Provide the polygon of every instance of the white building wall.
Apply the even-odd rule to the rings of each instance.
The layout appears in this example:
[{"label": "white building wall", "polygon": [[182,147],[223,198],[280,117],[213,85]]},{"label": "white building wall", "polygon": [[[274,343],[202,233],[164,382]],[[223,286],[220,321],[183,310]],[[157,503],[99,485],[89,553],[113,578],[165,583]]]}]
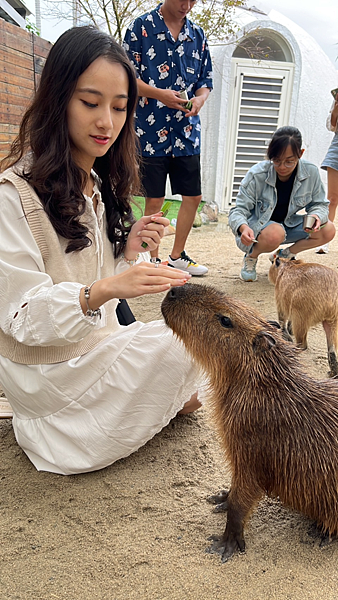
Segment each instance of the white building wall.
[{"label": "white building wall", "polygon": [[[302,67],[300,79],[298,99],[295,103],[295,111],[290,124],[299,128],[303,136],[303,144],[306,151],[304,158],[319,166],[324,158],[333,136],[326,128],[326,119],[332,103],[332,97],[329,91],[338,86],[338,73],[331,61],[316,41],[299,26],[276,11],[271,11],[268,16],[273,20],[284,25],[293,35],[297,41],[302,57]],[[322,175],[326,172],[321,170]]]},{"label": "white building wall", "polygon": [[[239,9],[237,19],[242,26],[238,35],[238,40],[258,28],[277,32],[286,40],[294,56],[295,72],[290,108],[289,124],[298,127],[302,133],[306,151],[305,158],[320,166],[332,138],[332,134],[326,130],[325,122],[331,103],[330,90],[338,85],[337,71],[331,61],[313,38],[297,25],[276,11],[271,11],[267,17]],[[225,183],[224,177],[227,142],[228,113],[227,108],[230,93],[234,84],[230,77],[231,58],[237,44],[211,46],[214,71],[214,89],[201,112],[202,131],[201,152],[203,197],[208,203],[215,202],[220,206],[224,195]],[[321,170],[322,177],[326,182],[326,172]]]}]

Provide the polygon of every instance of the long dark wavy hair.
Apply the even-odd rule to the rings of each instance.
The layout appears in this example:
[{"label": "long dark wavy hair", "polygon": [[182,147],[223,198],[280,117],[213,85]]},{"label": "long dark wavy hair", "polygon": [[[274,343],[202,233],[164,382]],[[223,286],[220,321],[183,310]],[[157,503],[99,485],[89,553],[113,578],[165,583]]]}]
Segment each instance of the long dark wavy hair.
[{"label": "long dark wavy hair", "polygon": [[127,73],[129,85],[126,121],[116,141],[103,157],[96,158],[93,168],[102,181],[101,191],[106,210],[109,239],[113,245],[115,258],[122,253],[134,218],[131,208],[132,195],[139,192],[139,171],[136,135],[134,127],[134,111],[138,96],[135,72],[124,50],[111,36],[91,26],[71,28],[62,34],[50,51],[43,69],[38,90],[32,103],[24,115],[17,138],[13,142],[9,155],[2,161],[1,166],[6,168],[17,164],[24,155],[30,152],[31,158],[21,175],[35,189],[56,232],[69,241],[66,252],[79,251],[91,244],[88,227],[79,220],[85,209],[86,202],[82,192],[87,180],[87,175],[73,160],[67,122],[67,107],[76,87],[78,78],[97,58],[102,57],[113,63],[121,64]]}]

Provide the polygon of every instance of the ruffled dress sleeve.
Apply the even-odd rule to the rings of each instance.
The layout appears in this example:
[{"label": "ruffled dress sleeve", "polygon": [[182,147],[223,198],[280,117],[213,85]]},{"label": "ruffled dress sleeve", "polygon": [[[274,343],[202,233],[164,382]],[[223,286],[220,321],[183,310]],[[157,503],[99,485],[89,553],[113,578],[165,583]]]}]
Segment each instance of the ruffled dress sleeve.
[{"label": "ruffled dress sleeve", "polygon": [[24,215],[18,192],[11,183],[7,182],[0,185],[1,234],[0,239],[0,326],[4,333],[27,345],[56,346],[70,344],[80,341],[95,327],[102,327],[98,317],[89,318],[82,313],[79,296],[83,283],[77,282],[64,282],[54,285],[51,278],[46,272],[41,254]]}]

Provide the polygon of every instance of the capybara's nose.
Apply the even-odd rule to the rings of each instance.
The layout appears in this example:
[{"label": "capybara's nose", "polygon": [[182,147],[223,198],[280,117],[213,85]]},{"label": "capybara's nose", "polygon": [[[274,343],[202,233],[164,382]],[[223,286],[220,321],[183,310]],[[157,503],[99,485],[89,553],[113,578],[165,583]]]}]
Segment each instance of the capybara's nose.
[{"label": "capybara's nose", "polygon": [[167,295],[168,295],[169,298],[176,298],[177,296],[176,288],[171,288]]},{"label": "capybara's nose", "polygon": [[187,291],[186,286],[191,284],[184,284],[186,285],[182,285],[175,287],[172,288],[168,291],[167,296],[170,299],[177,299],[181,298],[185,295]]}]

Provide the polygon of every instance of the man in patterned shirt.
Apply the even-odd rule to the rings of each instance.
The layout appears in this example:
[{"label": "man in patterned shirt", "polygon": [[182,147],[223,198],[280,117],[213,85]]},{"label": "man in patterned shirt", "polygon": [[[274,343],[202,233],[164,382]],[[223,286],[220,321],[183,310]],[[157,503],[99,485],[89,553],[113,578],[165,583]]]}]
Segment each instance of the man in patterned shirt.
[{"label": "man in patterned shirt", "polygon": [[[202,29],[186,17],[197,0],[165,0],[157,8],[135,19],[130,25],[125,35],[124,46],[136,70],[138,78],[139,101],[137,106],[135,126],[140,142],[143,156],[142,181],[146,197],[145,215],[153,214],[159,211],[164,200],[166,179],[169,173],[172,193],[182,195],[182,201],[177,220],[174,246],[168,260],[169,265],[187,271],[193,275],[202,275],[208,272],[207,267],[197,264],[184,251],[186,241],[192,226],[201,198],[200,155],[200,139],[201,129],[199,113],[212,88],[212,66],[206,38]],[[178,93],[185,90],[192,105],[186,109],[187,100],[183,100]]]}]

